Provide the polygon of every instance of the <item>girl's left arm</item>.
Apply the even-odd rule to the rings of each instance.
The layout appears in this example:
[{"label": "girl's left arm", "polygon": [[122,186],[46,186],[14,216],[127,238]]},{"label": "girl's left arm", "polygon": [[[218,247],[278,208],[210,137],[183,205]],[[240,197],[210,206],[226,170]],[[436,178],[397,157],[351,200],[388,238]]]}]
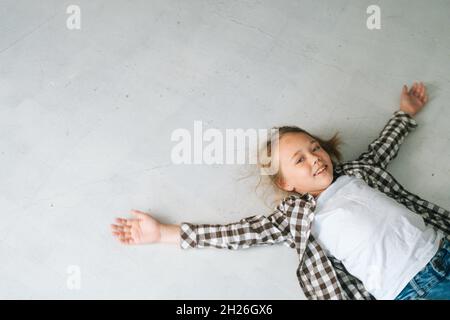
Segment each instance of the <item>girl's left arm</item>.
[{"label": "girl's left arm", "polygon": [[415,129],[418,125],[411,115],[401,110],[394,112],[394,113],[379,135],[380,136],[368,145],[368,150],[360,155],[356,160],[363,163],[373,164],[385,169],[390,162],[397,156],[400,147],[404,140],[411,130]]},{"label": "girl's left arm", "polygon": [[406,85],[404,85],[400,96],[400,110],[396,111],[387,124],[383,129],[378,137],[369,145],[368,150],[360,155],[357,160],[366,163],[377,165],[385,169],[389,163],[397,156],[400,146],[410,131],[417,127],[417,122],[412,118],[428,103],[428,97],[425,85],[422,82],[418,83],[414,82],[409,91]]}]

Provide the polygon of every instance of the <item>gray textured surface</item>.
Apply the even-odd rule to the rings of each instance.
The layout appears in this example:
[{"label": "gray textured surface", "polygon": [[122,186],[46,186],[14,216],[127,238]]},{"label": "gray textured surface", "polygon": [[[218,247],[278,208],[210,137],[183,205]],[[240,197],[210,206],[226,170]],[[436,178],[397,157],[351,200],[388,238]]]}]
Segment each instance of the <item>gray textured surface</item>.
[{"label": "gray textured surface", "polygon": [[[396,109],[402,84],[421,79],[429,86],[431,101],[416,118],[420,126],[405,142],[390,170],[405,187],[421,196],[450,209],[449,185],[450,161],[450,107],[450,36],[450,1],[380,1],[382,29],[370,31],[366,27],[368,1],[79,1],[82,19],[81,30],[68,30],[66,8],[71,2],[1,0],[0,11],[0,298],[116,298],[303,299],[296,277],[297,258],[293,250],[281,245],[236,251],[209,249],[183,251],[176,246],[164,245],[124,247],[110,236],[109,225],[116,216],[128,216],[129,208],[151,211],[163,222],[228,223],[250,215],[271,213],[252,189],[257,179],[239,180],[240,166],[173,166],[170,157],[170,133],[177,128],[193,129],[193,120],[200,120],[215,128],[268,128],[274,125],[295,124],[327,138],[339,129],[345,142],[343,150],[346,161],[357,156],[378,133]],[[77,265],[81,271],[81,289],[71,291],[66,285],[69,265]]]}]

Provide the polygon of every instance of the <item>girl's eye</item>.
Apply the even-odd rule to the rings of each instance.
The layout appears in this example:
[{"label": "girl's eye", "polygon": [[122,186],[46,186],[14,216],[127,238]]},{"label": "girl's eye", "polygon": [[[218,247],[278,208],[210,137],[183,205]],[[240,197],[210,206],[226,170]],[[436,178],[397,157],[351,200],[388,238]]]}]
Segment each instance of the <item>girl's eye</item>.
[{"label": "girl's eye", "polygon": [[[300,163],[303,158],[304,157],[300,157],[297,161],[296,163],[298,163],[296,164]],[[314,148],[314,150],[322,148],[320,146],[316,146],[318,147]]]}]

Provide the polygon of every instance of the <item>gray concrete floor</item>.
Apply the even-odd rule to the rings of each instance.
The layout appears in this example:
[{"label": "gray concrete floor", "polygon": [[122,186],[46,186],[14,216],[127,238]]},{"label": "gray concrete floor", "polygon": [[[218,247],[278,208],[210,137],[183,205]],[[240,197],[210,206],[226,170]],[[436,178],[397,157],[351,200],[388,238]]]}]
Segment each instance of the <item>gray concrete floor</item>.
[{"label": "gray concrete floor", "polygon": [[[450,34],[450,1],[376,1],[381,9],[381,30],[368,30],[366,9],[373,1],[110,1],[76,1],[81,9],[81,30],[68,30],[66,9],[72,2],[51,0],[33,1],[1,0],[0,15],[0,298],[49,299],[137,298],[178,299],[304,299],[296,278],[297,258],[294,250],[278,245],[236,251],[209,249],[183,251],[176,246],[165,244],[125,248],[111,237],[109,225],[116,216],[128,216],[131,208],[150,211],[164,223],[229,223],[251,215],[272,213],[252,190],[257,178],[238,180],[244,165],[174,165],[171,161],[171,132],[178,128],[192,129],[194,120],[201,120],[212,128],[269,128],[274,125],[295,124],[327,138],[339,130],[345,142],[343,147],[344,159],[350,160],[360,154],[377,135],[398,105],[401,85],[423,80],[429,88],[431,101],[416,118],[420,126],[408,137],[389,170],[407,189],[446,208],[450,208],[450,126]],[[79,289],[69,286],[74,265],[81,281]]]}]

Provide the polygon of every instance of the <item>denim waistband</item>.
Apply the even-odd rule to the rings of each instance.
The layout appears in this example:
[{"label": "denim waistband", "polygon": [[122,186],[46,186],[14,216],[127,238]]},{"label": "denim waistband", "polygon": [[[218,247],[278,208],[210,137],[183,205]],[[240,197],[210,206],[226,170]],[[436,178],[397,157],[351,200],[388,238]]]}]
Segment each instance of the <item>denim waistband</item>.
[{"label": "denim waistband", "polygon": [[440,245],[437,251],[433,257],[430,261],[429,263],[432,267],[435,264],[450,251],[450,242],[445,236],[441,241]]}]

